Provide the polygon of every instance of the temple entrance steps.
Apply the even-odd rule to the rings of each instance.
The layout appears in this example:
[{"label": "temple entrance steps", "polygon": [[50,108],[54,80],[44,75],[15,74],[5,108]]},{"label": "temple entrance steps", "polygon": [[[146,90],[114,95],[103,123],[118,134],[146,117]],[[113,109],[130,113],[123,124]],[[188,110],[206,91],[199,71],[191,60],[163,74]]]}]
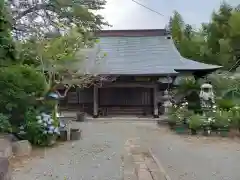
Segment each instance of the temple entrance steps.
[{"label": "temple entrance steps", "polygon": [[101,108],[102,110],[102,112],[100,112],[100,115],[105,116],[127,116],[125,115],[129,116],[131,115],[133,116],[137,116],[152,115],[152,108],[150,107],[109,107],[105,108]]}]

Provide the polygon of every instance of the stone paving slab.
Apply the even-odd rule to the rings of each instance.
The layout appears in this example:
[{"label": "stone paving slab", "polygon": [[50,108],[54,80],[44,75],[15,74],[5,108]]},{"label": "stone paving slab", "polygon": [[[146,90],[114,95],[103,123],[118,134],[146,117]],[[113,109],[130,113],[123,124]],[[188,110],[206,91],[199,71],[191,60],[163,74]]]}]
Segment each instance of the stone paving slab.
[{"label": "stone paving slab", "polygon": [[[137,138],[135,139],[130,139],[125,143],[126,155],[124,156],[128,161],[129,162],[124,161],[124,164],[126,164],[126,166],[124,166],[124,174],[126,171],[128,175],[130,171],[131,173],[131,177],[125,176],[125,173],[124,176],[125,180],[136,180],[134,179],[141,180],[166,180],[164,175],[162,171],[161,172],[157,164],[154,159],[151,155],[151,151],[145,146],[148,145],[144,143],[141,139]],[[128,164],[131,164],[131,167],[129,168]]]}]

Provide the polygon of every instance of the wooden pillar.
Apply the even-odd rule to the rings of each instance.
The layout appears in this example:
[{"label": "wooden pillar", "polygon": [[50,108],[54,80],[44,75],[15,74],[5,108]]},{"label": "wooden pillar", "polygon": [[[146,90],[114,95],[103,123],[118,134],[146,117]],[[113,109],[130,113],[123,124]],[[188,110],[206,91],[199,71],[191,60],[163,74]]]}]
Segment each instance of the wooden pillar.
[{"label": "wooden pillar", "polygon": [[96,118],[98,117],[98,108],[99,110],[98,105],[98,87],[96,86],[94,86],[93,95],[93,117]]},{"label": "wooden pillar", "polygon": [[159,116],[159,112],[157,98],[157,92],[158,88],[157,90],[157,84],[153,89],[153,97],[154,111],[153,116],[154,114],[154,118],[158,118]]}]

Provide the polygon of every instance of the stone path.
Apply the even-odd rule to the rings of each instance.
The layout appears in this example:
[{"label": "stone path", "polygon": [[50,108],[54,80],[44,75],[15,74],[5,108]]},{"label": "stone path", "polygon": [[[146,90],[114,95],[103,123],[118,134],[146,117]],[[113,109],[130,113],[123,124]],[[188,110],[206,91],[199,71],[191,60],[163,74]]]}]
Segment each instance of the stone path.
[{"label": "stone path", "polygon": [[213,137],[206,137],[180,136],[170,132],[164,128],[160,128],[159,132],[159,136],[155,144],[153,149],[154,153],[159,160],[171,179],[172,180],[240,180],[240,174],[239,170],[240,164],[240,144],[239,140],[234,140],[225,138]]},{"label": "stone path", "polygon": [[79,126],[83,131],[83,139],[75,142],[65,143],[54,148],[46,149],[45,153],[26,160],[22,167],[15,168],[13,175],[13,180],[55,180],[53,179],[62,180],[122,180],[123,174],[122,160],[125,149],[124,149],[126,141],[130,138],[140,138],[142,142],[148,142],[149,137],[151,141],[152,132],[157,128],[155,123],[143,123],[135,122],[137,123],[116,122],[112,123],[96,122],[90,122],[86,123],[77,123],[73,126]]}]

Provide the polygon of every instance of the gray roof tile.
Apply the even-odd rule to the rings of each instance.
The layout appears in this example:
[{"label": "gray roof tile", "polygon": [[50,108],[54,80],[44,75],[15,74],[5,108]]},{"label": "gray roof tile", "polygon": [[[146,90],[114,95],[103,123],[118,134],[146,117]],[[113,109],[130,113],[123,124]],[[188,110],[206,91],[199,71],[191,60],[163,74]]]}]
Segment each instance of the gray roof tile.
[{"label": "gray roof tile", "polygon": [[182,70],[194,70],[217,69],[221,66],[210,65],[201,63],[184,58],[180,54],[175,47],[172,40],[166,38],[166,36],[123,37],[100,37],[100,41],[98,45],[101,53],[105,53],[108,55],[104,58],[104,62],[99,69],[98,73],[103,74],[113,74],[126,75],[137,74],[135,75],[146,74],[156,75],[165,74],[171,74],[178,73],[175,71]]}]

